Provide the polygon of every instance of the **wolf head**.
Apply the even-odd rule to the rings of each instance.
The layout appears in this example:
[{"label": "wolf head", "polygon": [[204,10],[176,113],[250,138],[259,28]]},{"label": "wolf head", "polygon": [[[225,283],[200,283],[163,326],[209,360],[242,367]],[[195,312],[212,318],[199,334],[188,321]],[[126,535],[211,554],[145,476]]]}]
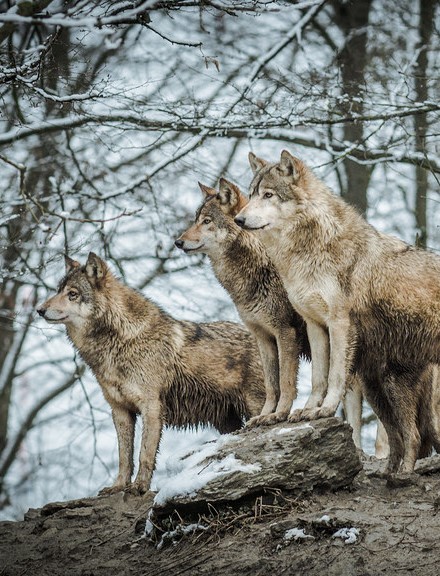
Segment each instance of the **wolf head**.
[{"label": "wolf head", "polygon": [[250,153],[249,158],[250,165],[254,175],[250,188],[249,202],[235,218],[235,222],[241,227],[252,230],[265,230],[274,229],[282,225],[282,221],[288,217],[289,221],[302,207],[310,197],[311,188],[315,178],[312,173],[302,161],[294,157],[287,151],[282,151],[279,163],[272,164]]},{"label": "wolf head", "polygon": [[241,192],[237,186],[222,177],[219,182],[219,191],[199,183],[200,188],[206,198],[196,212],[195,223],[174,242],[176,246],[188,253],[200,252],[210,254],[228,239],[232,240],[239,231],[233,220],[234,216],[245,206],[248,200]]},{"label": "wolf head", "polygon": [[97,293],[104,288],[111,274],[106,263],[95,254],[91,252],[85,265],[81,267],[80,263],[65,256],[66,274],[59,284],[57,294],[49,299],[36,310],[47,322],[54,324],[62,323],[68,326],[80,326],[90,318],[95,308]]}]

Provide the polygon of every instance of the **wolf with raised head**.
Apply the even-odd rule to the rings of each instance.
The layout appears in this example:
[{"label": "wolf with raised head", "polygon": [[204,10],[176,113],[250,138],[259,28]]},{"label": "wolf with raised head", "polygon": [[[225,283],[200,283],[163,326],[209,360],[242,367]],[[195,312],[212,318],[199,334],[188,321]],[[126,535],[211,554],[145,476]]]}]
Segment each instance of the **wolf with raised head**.
[{"label": "wolf with raised head", "polygon": [[250,153],[249,159],[254,175],[250,189],[250,201],[235,218],[237,224],[256,233],[265,245],[282,278],[292,304],[305,320],[312,354],[312,392],[303,411],[297,411],[291,417],[292,421],[332,416],[345,392],[347,374],[354,368],[363,380],[366,397],[385,426],[390,444],[389,472],[411,472],[423,444],[431,444],[439,451],[440,439],[432,414],[432,387],[435,380],[424,376],[431,365],[440,363],[440,258],[426,251],[412,247],[391,236],[379,233],[342,199],[333,195],[302,161],[283,150],[279,163],[269,163]]},{"label": "wolf with raised head", "polygon": [[216,277],[230,295],[243,322],[254,336],[259,348],[265,380],[266,400],[260,416],[250,420],[248,424],[270,424],[286,420],[297,393],[296,385],[300,354],[310,358],[310,353],[304,320],[293,310],[278,272],[268,256],[264,247],[257,237],[235,225],[233,218],[248,201],[234,184],[221,177],[218,190],[199,184],[206,198],[197,211],[194,224],[175,241],[176,246],[188,253],[204,253],[208,255]]},{"label": "wolf with raised head", "polygon": [[[162,429],[164,424],[181,427],[211,424],[223,434],[239,429],[246,419],[260,414],[265,398],[263,374],[255,342],[247,330],[238,324],[230,322],[196,323],[177,320],[135,290],[128,287],[113,275],[107,264],[91,252],[85,265],[66,257],[66,274],[60,283],[56,294],[39,307],[38,312],[47,322],[65,324],[69,338],[96,377],[110,406],[118,440],[119,454],[119,472],[114,485],[103,492],[111,492],[128,489],[141,494],[149,489]],[[137,477],[132,485],[135,422],[139,413],[143,426]]]}]

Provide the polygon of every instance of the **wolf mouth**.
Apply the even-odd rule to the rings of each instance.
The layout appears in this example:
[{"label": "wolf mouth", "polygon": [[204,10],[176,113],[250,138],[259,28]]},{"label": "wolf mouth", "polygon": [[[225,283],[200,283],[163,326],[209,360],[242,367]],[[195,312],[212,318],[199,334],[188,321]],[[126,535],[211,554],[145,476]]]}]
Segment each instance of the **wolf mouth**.
[{"label": "wolf mouth", "polygon": [[243,228],[249,230],[261,230],[265,228],[271,224],[269,223],[268,223],[261,226],[255,227],[253,227],[245,225],[244,224]]},{"label": "wolf mouth", "polygon": [[51,323],[58,323],[62,322],[67,319],[68,319],[68,316],[65,316],[65,317],[54,319],[45,318],[46,322]]},{"label": "wolf mouth", "polygon": [[204,246],[204,244],[202,244],[194,248],[183,248],[183,251],[186,253],[195,252],[203,248]]}]

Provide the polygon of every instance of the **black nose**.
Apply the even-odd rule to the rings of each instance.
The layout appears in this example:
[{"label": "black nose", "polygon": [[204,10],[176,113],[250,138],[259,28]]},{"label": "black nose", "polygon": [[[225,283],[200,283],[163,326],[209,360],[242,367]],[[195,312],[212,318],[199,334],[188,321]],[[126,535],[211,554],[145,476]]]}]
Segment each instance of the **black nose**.
[{"label": "black nose", "polygon": [[241,216],[238,216],[234,218],[235,223],[239,226],[243,228],[245,223],[245,217]]},{"label": "black nose", "polygon": [[44,317],[46,312],[47,311],[43,308],[39,308],[38,310],[37,308],[37,313],[42,317]]},{"label": "black nose", "polygon": [[182,249],[184,245],[184,241],[180,239],[176,239],[178,240],[175,240],[175,246],[178,248]]}]

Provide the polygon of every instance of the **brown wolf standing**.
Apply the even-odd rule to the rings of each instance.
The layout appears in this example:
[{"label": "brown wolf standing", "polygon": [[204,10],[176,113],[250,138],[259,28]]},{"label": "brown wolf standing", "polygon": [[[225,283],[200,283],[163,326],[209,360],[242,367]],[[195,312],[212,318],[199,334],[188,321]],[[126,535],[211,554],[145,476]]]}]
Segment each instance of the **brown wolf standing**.
[{"label": "brown wolf standing", "polygon": [[[243,321],[254,335],[259,345],[265,374],[266,390],[266,402],[261,417],[250,419],[249,424],[269,424],[287,418],[296,394],[296,382],[297,370],[300,354],[310,361],[310,350],[304,321],[295,311],[289,301],[288,296],[277,270],[268,256],[265,248],[255,235],[237,226],[232,219],[249,201],[235,185],[222,178],[218,191],[200,184],[205,200],[197,211],[194,225],[181,235],[175,244],[187,252],[202,252],[208,255],[217,278],[229,293]],[[344,404],[346,417],[353,429],[353,439],[357,447],[361,449],[361,425],[362,403],[361,385],[358,378],[351,376]]]},{"label": "brown wolf standing", "polygon": [[260,416],[251,420],[248,424],[269,424],[286,420],[297,393],[296,385],[300,354],[311,359],[304,320],[293,310],[278,272],[270,260],[264,247],[257,237],[235,225],[233,218],[248,201],[235,185],[222,178],[220,182],[219,191],[200,184],[205,200],[196,213],[195,223],[176,240],[176,246],[188,253],[202,252],[208,255],[217,278],[230,295],[242,320],[256,339],[260,353],[265,380],[266,400]]},{"label": "brown wolf standing", "polygon": [[175,320],[139,293],[121,283],[110,271],[106,263],[91,252],[84,266],[66,257],[66,275],[59,285],[58,292],[37,310],[49,323],[65,323],[69,338],[94,373],[111,408],[119,444],[119,473],[113,486],[104,491],[116,491],[129,487],[133,471],[133,447],[136,415],[141,414],[143,425],[138,474],[131,488],[141,493],[148,490],[163,425],[184,426],[212,424],[223,434],[241,428],[244,419],[260,414],[265,396],[262,370],[255,343],[245,328],[232,322],[197,323]]},{"label": "brown wolf standing", "polygon": [[259,234],[280,273],[292,304],[306,321],[312,356],[312,393],[304,410],[293,415],[292,419],[325,417],[333,414],[344,393],[347,373],[354,364],[364,383],[367,399],[384,424],[390,441],[389,472],[395,472],[400,466],[403,473],[412,471],[422,443],[428,441],[439,451],[440,438],[434,427],[431,408],[432,378],[421,378],[428,365],[440,363],[440,257],[412,247],[393,237],[379,233],[340,198],[333,195],[302,161],[283,150],[279,163],[271,164],[250,154],[250,162],[254,172],[249,202],[235,219],[238,224]]}]

